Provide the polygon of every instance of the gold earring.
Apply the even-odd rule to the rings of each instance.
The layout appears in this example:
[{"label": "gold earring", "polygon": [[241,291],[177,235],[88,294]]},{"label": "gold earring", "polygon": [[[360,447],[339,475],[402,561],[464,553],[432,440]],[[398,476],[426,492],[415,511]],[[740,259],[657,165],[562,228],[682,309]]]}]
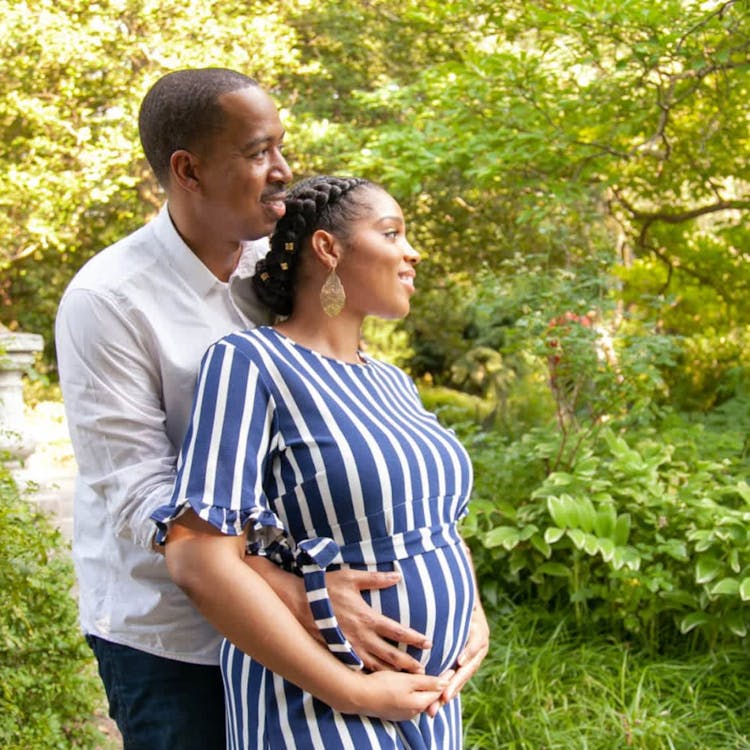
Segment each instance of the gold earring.
[{"label": "gold earring", "polygon": [[330,317],[335,317],[340,313],[344,306],[346,299],[345,291],[342,282],[336,273],[335,268],[332,268],[323,285],[320,292],[320,299],[321,305],[325,313]]}]

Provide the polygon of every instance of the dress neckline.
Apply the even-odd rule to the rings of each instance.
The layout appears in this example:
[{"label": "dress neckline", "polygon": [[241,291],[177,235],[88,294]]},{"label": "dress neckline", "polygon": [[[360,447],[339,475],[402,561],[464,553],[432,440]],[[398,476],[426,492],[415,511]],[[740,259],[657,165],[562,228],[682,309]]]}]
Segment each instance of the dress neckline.
[{"label": "dress neckline", "polygon": [[278,330],[272,326],[263,326],[277,337],[291,347],[299,350],[313,356],[318,359],[348,368],[366,368],[371,360],[358,348],[356,353],[360,360],[359,362],[351,362],[326,355],[318,351],[300,343]]}]

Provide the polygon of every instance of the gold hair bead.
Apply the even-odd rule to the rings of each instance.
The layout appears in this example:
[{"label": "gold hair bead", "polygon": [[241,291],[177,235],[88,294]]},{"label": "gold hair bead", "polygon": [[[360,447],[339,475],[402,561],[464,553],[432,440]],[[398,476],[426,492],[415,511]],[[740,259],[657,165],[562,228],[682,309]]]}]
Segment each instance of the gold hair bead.
[{"label": "gold hair bead", "polygon": [[289,267],[288,263],[284,262],[282,262],[280,263],[280,267],[283,271],[287,271]]},{"label": "gold hair bead", "polygon": [[286,242],[284,247],[285,251],[289,252],[293,252],[295,248],[295,243],[293,242]]},{"label": "gold hair bead", "polygon": [[267,281],[268,281],[270,277],[269,273],[265,272],[262,272],[260,277],[262,281],[266,282]]}]

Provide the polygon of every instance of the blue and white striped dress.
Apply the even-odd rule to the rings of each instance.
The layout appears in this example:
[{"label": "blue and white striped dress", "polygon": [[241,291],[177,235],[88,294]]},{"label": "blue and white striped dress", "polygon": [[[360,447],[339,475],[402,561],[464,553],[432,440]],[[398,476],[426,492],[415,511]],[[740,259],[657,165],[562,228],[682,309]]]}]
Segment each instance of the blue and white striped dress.
[{"label": "blue and white striped dress", "polygon": [[[370,570],[399,570],[402,582],[385,590],[369,592],[368,600],[375,609],[427,635],[434,645],[429,651],[409,650],[434,676],[453,666],[467,639],[475,592],[471,566],[457,530],[457,521],[466,513],[472,478],[469,458],[457,439],[423,408],[413,381],[398,368],[366,357],[363,365],[333,360],[296,344],[270,327],[226,336],[206,353],[199,378],[193,420],[185,440],[172,504],[154,514],[160,524],[178,515],[186,504],[224,533],[239,534],[249,528],[249,548],[304,576],[312,612],[333,653],[355,669],[362,665],[338,627],[325,588],[325,570],[345,566]],[[339,749],[395,748],[449,750],[463,746],[459,696],[432,718],[423,715],[408,722],[390,722],[339,713],[270,671],[225,641],[220,655],[227,697],[227,737],[230,750]]]}]

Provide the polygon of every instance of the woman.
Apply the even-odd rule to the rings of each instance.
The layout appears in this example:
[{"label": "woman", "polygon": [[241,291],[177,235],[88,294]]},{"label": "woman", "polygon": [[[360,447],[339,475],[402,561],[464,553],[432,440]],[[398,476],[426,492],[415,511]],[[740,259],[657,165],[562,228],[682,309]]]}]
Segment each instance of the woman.
[{"label": "woman", "polygon": [[[221,657],[228,707],[227,728],[229,748],[396,748],[448,750],[461,747],[460,698],[438,701],[467,639],[472,618],[487,626],[477,600],[472,566],[455,524],[465,514],[471,485],[471,467],[465,449],[422,406],[413,382],[398,368],[372,359],[360,350],[360,328],[366,315],[400,319],[408,313],[419,257],[406,240],[404,220],[398,204],[383,189],[365,180],[320,177],[302,182],[291,190],[266,258],[260,262],[253,282],[260,299],[280,317],[277,325],[227,336],[210,349],[202,365],[191,426],[185,440],[172,503],[155,514],[163,533],[169,524],[166,551],[169,572],[226,638]],[[411,653],[423,664],[425,675],[380,671],[367,674],[339,628],[325,588],[325,572],[342,566],[399,571],[402,581],[390,589],[371,592],[372,606],[428,636],[433,647]],[[244,553],[264,556],[303,576],[310,606],[328,652],[307,634],[266,585],[243,562]]]}]

